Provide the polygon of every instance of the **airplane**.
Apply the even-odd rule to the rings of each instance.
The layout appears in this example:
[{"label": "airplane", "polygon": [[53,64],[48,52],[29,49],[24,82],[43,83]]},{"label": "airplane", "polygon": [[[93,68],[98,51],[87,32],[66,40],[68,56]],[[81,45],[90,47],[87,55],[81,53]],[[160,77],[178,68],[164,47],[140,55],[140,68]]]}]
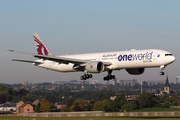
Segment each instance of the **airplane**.
[{"label": "airplane", "polygon": [[42,40],[36,32],[32,34],[34,35],[33,36],[37,50],[37,54],[31,53],[23,52],[12,50],[7,50],[9,51],[17,53],[26,54],[31,55],[40,59],[32,61],[26,60],[12,59],[12,61],[26,62],[31,63],[36,66],[44,68],[50,70],[61,72],[80,72],[78,71],[84,72],[84,75],[80,76],[80,80],[85,80],[91,78],[92,78],[92,74],[88,74],[91,73],[99,73],[107,71],[109,73],[103,79],[108,81],[115,78],[115,75],[112,75],[112,71],[117,70],[125,69],[129,74],[134,75],[140,75],[144,73],[146,67],[147,68],[160,67],[161,69],[160,75],[165,75],[164,70],[167,66],[175,61],[175,57],[169,52],[163,50],[157,49],[152,49],[138,50],[132,49],[128,51],[122,51],[108,52],[96,53],[80,54],[70,55],[56,56],[52,55]]}]

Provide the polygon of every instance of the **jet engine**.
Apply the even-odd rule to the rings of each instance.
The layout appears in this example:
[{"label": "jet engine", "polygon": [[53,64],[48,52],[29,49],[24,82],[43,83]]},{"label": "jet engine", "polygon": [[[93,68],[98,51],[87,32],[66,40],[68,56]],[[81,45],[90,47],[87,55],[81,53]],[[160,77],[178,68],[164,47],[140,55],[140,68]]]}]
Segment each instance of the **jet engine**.
[{"label": "jet engine", "polygon": [[104,64],[101,62],[97,61],[94,61],[92,62],[87,63],[86,67],[85,65],[85,69],[88,71],[86,72],[93,73],[99,73],[103,71],[104,69]]},{"label": "jet engine", "polygon": [[133,68],[131,69],[126,69],[127,72],[132,75],[140,75],[144,73],[145,68]]}]

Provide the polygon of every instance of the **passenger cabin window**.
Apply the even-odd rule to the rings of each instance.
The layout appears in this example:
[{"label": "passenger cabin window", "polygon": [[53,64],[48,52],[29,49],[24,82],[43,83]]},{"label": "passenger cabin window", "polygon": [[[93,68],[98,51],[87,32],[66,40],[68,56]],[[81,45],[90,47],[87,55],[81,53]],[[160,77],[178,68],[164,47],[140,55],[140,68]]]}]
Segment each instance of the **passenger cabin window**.
[{"label": "passenger cabin window", "polygon": [[165,56],[172,56],[172,54],[165,54]]}]

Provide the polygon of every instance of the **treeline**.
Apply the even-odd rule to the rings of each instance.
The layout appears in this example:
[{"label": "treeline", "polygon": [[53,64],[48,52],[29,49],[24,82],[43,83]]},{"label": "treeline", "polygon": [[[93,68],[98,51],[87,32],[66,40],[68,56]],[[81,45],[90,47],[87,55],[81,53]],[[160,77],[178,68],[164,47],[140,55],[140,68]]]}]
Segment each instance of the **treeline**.
[{"label": "treeline", "polygon": [[19,102],[20,100],[23,101],[27,101],[32,102],[37,99],[41,100],[42,99],[46,98],[47,99],[49,103],[54,103],[60,101],[64,101],[69,98],[77,99],[82,98],[86,100],[90,100],[93,99],[97,101],[106,98],[111,98],[109,97],[115,94],[115,92],[111,90],[93,91],[86,91],[72,92],[69,90],[62,90],[46,91],[42,91],[28,92],[30,91],[23,89],[18,90],[20,91],[14,91],[13,88],[9,88],[0,84],[0,104],[4,103],[8,101],[9,102]]},{"label": "treeline", "polygon": [[123,92],[115,95],[118,97],[113,101],[109,98],[116,93],[115,92],[111,90],[93,91],[87,91],[73,92],[60,90],[58,91],[44,92],[40,91],[30,92],[29,91],[24,89],[20,89],[19,91],[15,91],[11,88],[6,87],[1,84],[0,85],[0,104],[8,101],[11,102],[17,102],[21,100],[23,101],[27,101],[32,102],[37,99],[41,100],[41,101],[38,106],[38,109],[36,106],[36,111],[39,112],[48,110],[41,109],[45,103],[48,109],[50,108],[49,104],[53,105],[53,104],[57,102],[66,103],[67,105],[62,107],[60,111],[117,111],[124,110],[128,111],[145,108],[167,108],[172,105],[180,105],[180,99],[178,94],[175,94],[170,98],[166,95],[159,97],[157,97],[151,94],[142,94],[137,97],[137,98],[130,102],[127,102],[125,95]]},{"label": "treeline", "polygon": [[1,83],[0,86],[0,104],[7,102],[15,102],[13,103],[20,101],[18,100],[24,99],[22,98],[28,94],[30,94],[30,92],[28,90],[22,89],[18,91],[14,91],[12,87],[10,88],[7,87],[2,85]]},{"label": "treeline", "polygon": [[73,102],[71,101],[72,104],[67,105],[69,106],[62,107],[61,111],[124,111],[124,110],[128,111],[140,109],[145,108],[168,108],[172,105],[180,105],[180,100],[178,96],[179,95],[173,95],[172,98],[170,98],[166,95],[159,97],[153,96],[155,95],[146,94],[142,94],[135,99],[131,102],[127,103],[127,101],[124,94],[122,92],[119,97],[118,95],[114,101],[113,101],[108,98],[106,99],[102,99],[98,101],[91,101],[90,104],[85,104],[85,100],[81,98],[79,99],[74,100]]},{"label": "treeline", "polygon": [[180,100],[177,94],[172,96],[174,97],[170,98],[166,95],[159,97],[153,96],[155,95],[146,94],[142,94],[135,99],[131,102],[127,102],[127,101],[124,94],[122,92],[119,96],[118,95],[114,101],[113,101],[108,98],[105,98],[97,101],[93,100],[90,101],[90,103],[87,103],[87,101],[85,99],[81,98],[80,99],[66,98],[64,101],[68,103],[67,106],[63,106],[60,111],[64,112],[69,111],[122,111],[126,110],[127,111],[136,110],[144,108],[168,108],[172,105],[180,105]]}]

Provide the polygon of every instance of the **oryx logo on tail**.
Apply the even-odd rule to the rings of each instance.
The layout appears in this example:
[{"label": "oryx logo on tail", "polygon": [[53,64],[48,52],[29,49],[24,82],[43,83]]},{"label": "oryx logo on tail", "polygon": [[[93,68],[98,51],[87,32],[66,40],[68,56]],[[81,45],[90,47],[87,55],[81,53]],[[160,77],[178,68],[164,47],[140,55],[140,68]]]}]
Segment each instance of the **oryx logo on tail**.
[{"label": "oryx logo on tail", "polygon": [[33,35],[35,43],[37,50],[38,54],[41,55],[45,55],[48,56],[46,55],[52,56],[52,55],[49,51],[45,45],[42,40],[37,33],[33,33]]},{"label": "oryx logo on tail", "polygon": [[38,54],[43,55],[48,55],[48,52],[45,46],[34,36],[33,35],[34,39],[34,41],[39,45],[35,45],[37,46],[37,50]]}]

